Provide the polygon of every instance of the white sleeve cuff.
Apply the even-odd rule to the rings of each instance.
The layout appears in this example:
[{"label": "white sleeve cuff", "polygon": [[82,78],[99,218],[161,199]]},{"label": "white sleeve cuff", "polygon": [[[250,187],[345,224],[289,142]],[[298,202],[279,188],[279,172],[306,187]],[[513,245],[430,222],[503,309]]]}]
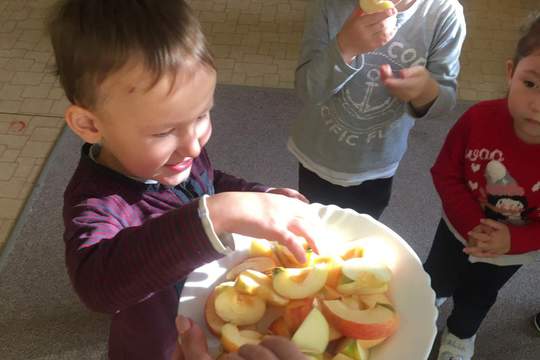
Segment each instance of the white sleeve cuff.
[{"label": "white sleeve cuff", "polygon": [[226,233],[222,234],[220,238],[215,232],[210,216],[208,208],[206,202],[208,195],[204,195],[200,198],[198,210],[198,214],[203,226],[205,232],[212,245],[216,251],[220,253],[225,255],[231,252],[235,249],[234,240],[231,233]]}]

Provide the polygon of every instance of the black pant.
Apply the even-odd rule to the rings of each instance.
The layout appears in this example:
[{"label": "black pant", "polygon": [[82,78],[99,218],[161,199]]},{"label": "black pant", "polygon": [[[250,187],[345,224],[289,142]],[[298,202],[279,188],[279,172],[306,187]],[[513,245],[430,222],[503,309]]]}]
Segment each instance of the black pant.
[{"label": "black pant", "polygon": [[449,229],[445,221],[441,219],[428,257],[423,267],[431,277],[431,285],[438,297],[453,297],[454,307],[450,316],[447,321],[448,330],[453,334],[462,339],[471,337],[476,333],[486,315],[496,300],[498,292],[521,266],[500,266],[484,263],[469,263],[468,255],[462,252],[464,246],[453,234]]},{"label": "black pant", "polygon": [[360,213],[368,214],[374,218],[378,219],[390,201],[393,177],[383,179],[369,180],[355,186],[341,186],[330,183],[305,168],[300,163],[299,168],[299,191],[311,201],[326,205],[333,204],[343,208],[350,208]]}]

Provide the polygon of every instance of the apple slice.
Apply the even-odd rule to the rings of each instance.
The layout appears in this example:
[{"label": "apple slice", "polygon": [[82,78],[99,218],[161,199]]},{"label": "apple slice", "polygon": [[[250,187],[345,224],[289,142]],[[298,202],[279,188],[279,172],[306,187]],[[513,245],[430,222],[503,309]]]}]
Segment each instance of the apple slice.
[{"label": "apple slice", "polygon": [[248,258],[235,266],[226,274],[226,279],[230,281],[235,280],[238,275],[243,271],[249,269],[258,271],[264,273],[269,273],[278,265],[273,258],[265,256],[259,256],[257,257],[252,257]]},{"label": "apple slice", "polygon": [[205,321],[209,330],[216,336],[220,336],[222,327],[225,323],[217,314],[215,310],[215,299],[218,293],[215,288],[210,294],[205,304]]},{"label": "apple slice", "polygon": [[273,245],[270,241],[263,239],[259,239],[253,238],[250,245],[249,256],[252,257],[256,257],[263,256],[272,257],[273,255]]},{"label": "apple slice", "polygon": [[250,270],[245,270],[238,275],[235,283],[235,287],[239,292],[251,295],[254,295],[258,296],[272,305],[281,306],[285,306],[289,301],[289,299],[282,297],[275,292],[272,287],[272,279],[265,274],[254,270],[248,269]]},{"label": "apple slice", "polygon": [[356,360],[344,354],[340,353],[338,353],[331,359],[334,360]]},{"label": "apple slice", "polygon": [[266,304],[264,300],[256,296],[248,295],[239,292],[234,288],[228,287],[219,292],[214,301],[216,314],[223,320],[226,322],[230,322],[236,325],[249,325],[257,323],[265,314]]},{"label": "apple slice", "polygon": [[397,330],[399,320],[393,309],[383,304],[378,304],[372,308],[364,310],[355,310],[351,309],[343,302],[339,300],[326,300],[322,302],[322,310],[329,323],[345,336],[352,337],[358,339],[371,340],[383,338],[390,336]]},{"label": "apple slice", "polygon": [[379,293],[380,294],[359,295],[357,296],[358,300],[368,308],[373,308],[377,304],[384,304],[393,307],[393,304],[385,294]]},{"label": "apple slice", "polygon": [[328,267],[324,264],[316,264],[315,266],[304,268],[275,268],[273,274],[273,288],[281,296],[291,299],[300,299],[314,296],[317,292],[323,288],[326,282],[328,274]]},{"label": "apple slice", "polygon": [[317,308],[313,308],[306,318],[294,334],[291,340],[297,345],[302,352],[313,354],[323,354],[329,342],[329,326],[327,321],[321,312]]},{"label": "apple slice", "polygon": [[284,318],[283,317],[279,317],[270,324],[268,328],[269,332],[274,335],[281,336],[288,338],[292,337],[291,336],[291,333],[287,324]]},{"label": "apple slice", "polygon": [[222,327],[221,332],[221,342],[224,349],[228,352],[236,352],[243,345],[248,344],[252,344],[257,345],[262,339],[263,335],[255,331],[251,330],[239,330],[237,326],[229,323],[227,323]]},{"label": "apple slice", "polygon": [[355,280],[352,280],[345,276],[342,276],[340,283],[335,290],[345,295],[350,295],[357,294],[361,295],[374,294],[384,293],[388,291],[388,283],[383,282],[376,278],[374,274],[369,272],[361,272]]},{"label": "apple slice", "polygon": [[389,9],[394,8],[394,4],[392,1],[384,0],[360,0],[359,3],[362,10],[367,14],[369,14],[385,10],[385,9]]},{"label": "apple slice", "polygon": [[312,256],[313,252],[310,248],[305,247],[306,255],[306,262],[302,263],[298,262],[298,261],[291,251],[286,247],[276,242],[274,250],[276,256],[283,267],[290,268],[300,268],[305,267],[309,264],[311,256]]},{"label": "apple slice", "polygon": [[382,282],[389,282],[391,279],[392,273],[390,269],[384,264],[371,258],[365,257],[358,258],[352,258],[347,260],[342,263],[342,273],[350,279],[355,280],[361,277],[363,273],[367,272],[372,274],[376,279]]},{"label": "apple slice", "polygon": [[369,356],[369,351],[362,347],[357,339],[349,338],[345,338],[338,344],[337,348],[337,352],[347,356],[354,360],[368,360]]},{"label": "apple slice", "polygon": [[291,300],[290,303],[286,306],[283,314],[283,318],[286,324],[290,334],[294,333],[302,323],[311,311],[313,307],[313,298],[305,298],[303,299]]},{"label": "apple slice", "polygon": [[316,254],[312,254],[310,260],[310,265],[322,264],[326,264],[328,271],[328,275],[326,283],[327,286],[334,288],[338,285],[341,274],[343,260],[338,256],[321,256]]},{"label": "apple slice", "polygon": [[386,337],[383,338],[371,340],[367,340],[357,339],[357,342],[362,348],[367,350],[378,345],[388,338]]}]

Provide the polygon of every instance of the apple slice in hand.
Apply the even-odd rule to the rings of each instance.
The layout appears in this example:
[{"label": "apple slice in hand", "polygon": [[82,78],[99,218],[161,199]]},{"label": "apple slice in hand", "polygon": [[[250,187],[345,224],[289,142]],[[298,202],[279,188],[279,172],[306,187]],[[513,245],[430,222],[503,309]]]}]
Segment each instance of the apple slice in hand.
[{"label": "apple slice in hand", "polygon": [[329,326],[327,321],[321,312],[317,308],[313,308],[300,326],[294,334],[291,341],[296,344],[301,351],[310,354],[323,354],[329,342]]},{"label": "apple slice in hand", "polygon": [[325,316],[329,323],[345,336],[352,337],[357,339],[370,340],[385,338],[393,334],[396,330],[398,326],[399,320],[394,310],[390,306],[383,304],[377,304],[372,308],[364,310],[356,310],[349,308],[346,304],[339,300],[326,300],[322,302],[322,309]]},{"label": "apple slice in hand", "polygon": [[252,330],[239,330],[237,326],[229,323],[227,323],[222,327],[221,334],[221,342],[224,348],[228,352],[236,352],[242,345],[247,344],[258,344],[262,339],[262,334]]},{"label": "apple slice in hand", "polygon": [[237,325],[251,325],[256,323],[264,316],[266,308],[266,302],[257,296],[243,294],[239,292],[233,287],[227,287],[220,291],[215,298],[214,302],[216,314],[223,320]]},{"label": "apple slice in hand", "polygon": [[328,274],[328,267],[324,264],[318,264],[305,268],[275,268],[273,274],[273,288],[281,296],[291,299],[301,299],[314,296],[317,292],[323,288],[326,282]]}]

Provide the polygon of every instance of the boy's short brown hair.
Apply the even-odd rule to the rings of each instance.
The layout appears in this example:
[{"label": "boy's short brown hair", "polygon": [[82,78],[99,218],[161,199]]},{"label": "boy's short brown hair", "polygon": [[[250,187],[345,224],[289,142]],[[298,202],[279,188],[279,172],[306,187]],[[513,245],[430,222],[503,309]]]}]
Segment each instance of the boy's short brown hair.
[{"label": "boy's short brown hair", "polygon": [[166,73],[174,74],[188,61],[197,61],[214,68],[214,64],[199,23],[184,0],[61,0],[51,14],[48,28],[56,61],[56,72],[67,97],[73,103],[91,109],[98,104],[98,88],[107,76],[118,70],[134,57],[139,57],[144,64],[152,73],[156,82]]}]

